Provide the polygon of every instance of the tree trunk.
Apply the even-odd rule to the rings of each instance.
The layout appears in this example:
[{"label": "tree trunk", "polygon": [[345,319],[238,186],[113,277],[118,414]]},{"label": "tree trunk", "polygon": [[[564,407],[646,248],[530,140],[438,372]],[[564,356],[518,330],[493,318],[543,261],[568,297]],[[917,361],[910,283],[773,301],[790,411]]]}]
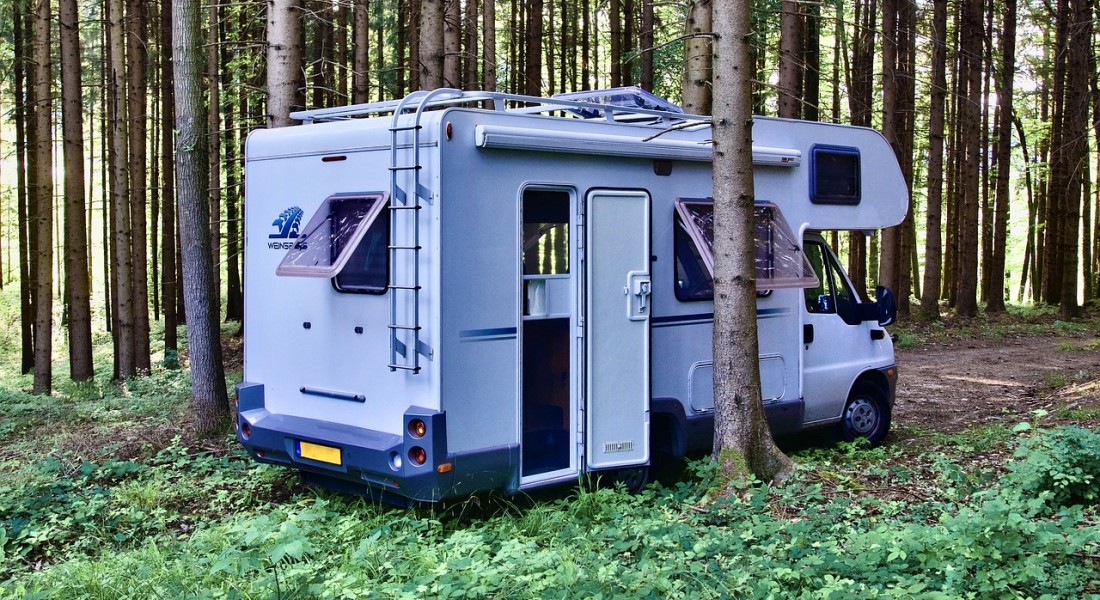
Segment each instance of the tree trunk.
[{"label": "tree trunk", "polygon": [[127,47],[128,81],[127,95],[129,124],[129,161],[131,233],[131,247],[133,266],[132,280],[134,371],[139,374],[148,374],[151,367],[148,287],[147,236],[147,150],[147,103],[146,80],[148,61],[148,44],[146,2],[142,0],[127,0]]},{"label": "tree trunk", "polygon": [[524,92],[528,95],[537,96],[542,95],[542,55],[543,11],[544,5],[542,0],[530,0],[524,3],[527,11],[525,63],[525,80],[526,84]]},{"label": "tree trunk", "polygon": [[53,191],[51,118],[52,114],[51,88],[52,78],[50,22],[51,12],[49,0],[36,0],[34,17],[34,42],[32,79],[35,90],[35,134],[32,150],[35,156],[35,185],[31,190],[36,211],[32,225],[37,232],[39,243],[33,258],[37,275],[35,291],[35,321],[33,394],[49,394],[52,388],[52,374],[53,248]]},{"label": "tree trunk", "polygon": [[228,414],[228,402],[220,346],[220,333],[218,325],[218,307],[213,304],[213,257],[210,250],[208,191],[203,189],[207,184],[207,140],[204,134],[205,110],[201,81],[202,73],[201,34],[199,4],[186,0],[173,0],[173,60],[175,68],[176,122],[177,141],[175,151],[177,166],[181,244],[181,256],[183,260],[185,306],[189,316],[187,332],[191,371],[193,420],[196,433],[199,437],[213,437],[223,430]]},{"label": "tree trunk", "polygon": [[711,84],[713,55],[711,42],[712,36],[712,11],[711,0],[691,0],[686,26],[683,90],[683,109],[690,114],[707,115],[711,113],[712,105]]},{"label": "tree trunk", "polygon": [[462,58],[463,72],[462,89],[469,90],[479,89],[480,83],[478,66],[480,62],[478,42],[478,2],[474,0],[467,0],[463,17],[463,54]]},{"label": "tree trunk", "polygon": [[[218,69],[220,52],[219,27],[219,6],[213,2],[208,5],[207,14],[208,21],[207,34],[207,74],[205,83],[209,92],[208,107],[209,170],[210,236],[211,252],[214,262],[213,276],[214,280],[214,296],[212,300],[216,310],[220,313],[221,301],[221,215],[222,211],[221,144],[221,124],[222,102]],[[331,89],[329,85],[322,89]]]},{"label": "tree trunk", "polygon": [[496,91],[497,68],[496,47],[496,21],[495,0],[485,0],[483,12],[483,39],[482,48],[483,52],[482,65],[482,87],[487,91]]},{"label": "tree trunk", "polygon": [[761,400],[756,315],[753,208],[754,194],[751,149],[751,81],[753,66],[750,56],[750,2],[746,0],[717,0],[713,6],[716,26],[713,129],[714,147],[713,189],[714,193],[714,334],[713,343],[715,426],[714,455],[724,474],[731,478],[743,478],[753,475],[765,481],[779,480],[793,469],[793,463],[774,445]]},{"label": "tree trunk", "polygon": [[[302,53],[303,49],[301,42],[302,25],[301,18],[301,0],[271,0],[268,5],[267,24],[267,90],[268,94],[267,127],[283,127],[294,123],[288,114],[303,107]],[[173,0],[173,5],[178,4]]]},{"label": "tree trunk", "polygon": [[652,91],[654,83],[654,31],[655,27],[654,0],[642,0],[642,13],[640,37],[641,66],[640,79],[640,87],[648,91]]},{"label": "tree trunk", "polygon": [[1043,252],[1044,262],[1042,271],[1043,301],[1052,304],[1059,304],[1062,300],[1062,274],[1064,243],[1063,237],[1065,221],[1067,190],[1070,184],[1069,165],[1066,156],[1066,137],[1073,137],[1075,132],[1066,132],[1064,117],[1070,9],[1068,0],[1059,0],[1057,4],[1054,59],[1050,141],[1048,162],[1049,168],[1046,190],[1045,226],[1043,232]]},{"label": "tree trunk", "polygon": [[610,87],[622,87],[622,35],[621,12],[621,0],[609,0],[608,8],[609,24],[610,66]]},{"label": "tree trunk", "polygon": [[345,105],[349,104],[351,99],[348,90],[348,67],[351,62],[348,51],[349,15],[348,3],[340,2],[337,8],[335,32],[335,49],[336,60],[334,65],[336,82],[334,104]]},{"label": "tree trunk", "polygon": [[59,4],[61,61],[65,202],[65,273],[67,285],[69,312],[69,325],[68,329],[70,376],[73,381],[85,381],[93,376],[89,274],[85,214],[83,140],[83,115],[80,50],[78,23],[79,14],[76,0],[61,0]]},{"label": "tree trunk", "polygon": [[369,0],[354,0],[353,51],[354,56],[353,63],[353,104],[369,103],[369,73],[370,69],[369,54],[370,39],[369,22]]},{"label": "tree trunk", "polygon": [[821,5],[816,3],[808,3],[804,8],[802,52],[802,99],[801,103],[802,119],[816,121],[820,119],[820,43]]},{"label": "tree trunk", "polygon": [[925,255],[925,268],[921,301],[921,311],[927,318],[940,319],[939,302],[941,283],[942,243],[941,239],[943,175],[944,116],[946,93],[946,48],[947,0],[934,0],[932,34],[932,77],[930,94],[929,155],[927,178],[927,197]]},{"label": "tree trunk", "polygon": [[[242,129],[246,126],[247,104],[248,97],[244,86],[237,84],[237,104],[236,109],[231,95],[227,95],[225,106],[225,190],[226,286],[226,309],[225,320],[240,322],[243,318],[243,294],[240,267],[241,249],[240,238],[240,207],[242,202],[243,170],[241,155],[243,151],[243,136]],[[234,88],[230,66],[230,53],[227,45],[223,45],[221,53],[222,67],[222,84],[227,93]],[[340,81],[346,82],[347,78],[344,70]],[[347,101],[345,88],[341,99]],[[236,121],[235,115],[240,116],[240,123]],[[340,30],[346,34],[346,26]]]},{"label": "tree trunk", "polygon": [[1011,141],[1013,118],[1013,83],[1015,71],[1016,0],[1003,0],[1003,14],[1000,37],[1002,62],[997,89],[999,117],[997,137],[997,171],[993,242],[990,270],[990,286],[987,312],[1003,312],[1005,308],[1005,266],[1011,184]]},{"label": "tree trunk", "polygon": [[178,288],[176,242],[176,211],[174,177],[173,137],[175,122],[174,87],[174,74],[171,54],[172,42],[172,3],[164,2],[160,18],[161,42],[162,47],[161,60],[161,128],[162,192],[161,231],[161,301],[164,312],[164,341],[166,364],[171,364],[167,356],[178,352],[177,319],[178,308],[177,297]]},{"label": "tree trunk", "polygon": [[[883,65],[882,118],[882,133],[890,144],[899,163],[904,159],[898,137],[898,126],[897,122],[900,118],[898,105],[899,87],[897,68],[898,46],[898,0],[882,0],[882,61]],[[879,283],[893,290],[900,291],[898,273],[903,264],[898,254],[900,230],[899,226],[887,228],[882,231],[879,261],[880,272]]]},{"label": "tree trunk", "polygon": [[962,31],[960,35],[960,49],[961,79],[966,81],[967,96],[960,98],[958,117],[962,143],[961,168],[961,198],[958,245],[956,290],[956,311],[960,316],[971,317],[977,315],[978,239],[978,213],[980,138],[981,72],[981,42],[983,38],[983,5],[981,0],[966,0],[962,7]]},{"label": "tree trunk", "polygon": [[421,7],[419,54],[420,89],[431,90],[443,87],[443,40],[444,30],[443,0],[423,0]]},{"label": "tree trunk", "polygon": [[778,78],[778,117],[796,119],[801,117],[801,96],[800,83],[802,79],[801,59],[803,52],[802,43],[801,18],[799,3],[794,0],[782,0],[781,6]]},{"label": "tree trunk", "polygon": [[13,24],[15,60],[13,66],[15,90],[16,149],[17,173],[17,207],[19,280],[21,340],[21,374],[29,374],[34,366],[34,321],[32,269],[30,262],[32,258],[30,236],[31,224],[29,220],[30,185],[28,153],[28,123],[34,108],[29,106],[29,90],[25,90],[25,76],[27,72],[27,47],[24,27],[25,15],[21,14],[18,3],[14,8]]},{"label": "tree trunk", "polygon": [[[592,66],[596,62],[591,60],[592,51],[591,36],[591,13],[590,0],[582,0],[581,9],[582,28],[581,35],[581,88],[586,90],[592,88],[591,75]],[[491,4],[493,0],[487,0],[486,5]]]},{"label": "tree trunk", "polygon": [[126,159],[128,155],[128,108],[125,99],[126,83],[123,1],[110,0],[108,4],[109,22],[109,43],[111,47],[110,74],[108,81],[108,97],[112,146],[109,155],[111,173],[113,276],[116,314],[114,336],[116,351],[115,377],[121,380],[135,376],[133,266],[130,189]]},{"label": "tree trunk", "polygon": [[1065,137],[1065,163],[1068,168],[1068,184],[1064,198],[1065,216],[1062,241],[1061,314],[1063,318],[1076,317],[1079,311],[1078,300],[1078,275],[1079,245],[1083,176],[1082,166],[1088,159],[1088,139],[1080,132],[1087,132],[1089,108],[1088,85],[1092,75],[1088,71],[1088,59],[1092,37],[1092,0],[1072,0],[1070,22],[1064,108],[1064,132],[1073,132]]},{"label": "tree trunk", "polygon": [[444,0],[443,32],[443,87],[462,89],[461,73],[461,18],[462,14],[460,0]]}]

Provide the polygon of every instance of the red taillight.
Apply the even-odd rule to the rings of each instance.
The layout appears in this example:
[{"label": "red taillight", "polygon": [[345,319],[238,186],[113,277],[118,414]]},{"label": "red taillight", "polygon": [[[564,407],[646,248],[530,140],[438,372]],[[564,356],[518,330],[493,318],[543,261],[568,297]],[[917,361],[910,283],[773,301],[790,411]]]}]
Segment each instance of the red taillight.
[{"label": "red taillight", "polygon": [[408,425],[408,430],[410,435],[415,438],[421,438],[426,435],[427,429],[425,422],[419,419],[412,419]]},{"label": "red taillight", "polygon": [[247,421],[241,420],[240,423],[240,429],[242,437],[246,439],[250,437],[251,433],[251,429],[250,425]]},{"label": "red taillight", "polygon": [[411,462],[418,466],[423,465],[427,460],[427,451],[423,448],[418,446],[410,449],[408,455]]}]

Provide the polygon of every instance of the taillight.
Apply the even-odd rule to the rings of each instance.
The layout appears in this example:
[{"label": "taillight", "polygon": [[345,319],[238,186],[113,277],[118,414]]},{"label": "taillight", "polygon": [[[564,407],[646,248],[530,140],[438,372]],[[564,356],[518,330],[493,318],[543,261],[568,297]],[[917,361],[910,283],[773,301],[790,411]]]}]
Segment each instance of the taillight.
[{"label": "taillight", "polygon": [[417,446],[410,449],[408,455],[411,462],[415,465],[419,466],[424,464],[427,460],[427,453],[424,448]]},{"label": "taillight", "polygon": [[251,434],[251,429],[250,424],[243,419],[239,421],[240,425],[240,430],[243,438],[248,439]]},{"label": "taillight", "polygon": [[424,421],[420,419],[412,419],[408,425],[408,431],[411,436],[415,438],[421,438],[425,436],[427,431],[427,427]]}]

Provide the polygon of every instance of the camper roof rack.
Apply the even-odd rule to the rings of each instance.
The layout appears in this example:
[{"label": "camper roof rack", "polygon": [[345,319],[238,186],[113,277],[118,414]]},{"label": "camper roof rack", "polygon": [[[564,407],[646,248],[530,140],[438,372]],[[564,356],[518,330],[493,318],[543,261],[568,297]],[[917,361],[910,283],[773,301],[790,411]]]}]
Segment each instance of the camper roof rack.
[{"label": "camper roof rack", "polygon": [[[520,114],[561,113],[568,112],[571,118],[603,118],[609,121],[619,121],[623,116],[643,117],[660,122],[689,122],[708,123],[711,117],[684,113],[681,108],[648,92],[635,87],[597,90],[565,94],[552,97],[541,97],[485,91],[463,91],[455,89],[440,89],[433,92],[432,99],[424,103],[424,108],[482,103],[491,103],[493,110]],[[344,120],[371,115],[387,115],[400,111],[405,104],[403,99],[339,107],[292,112],[289,116],[306,124]]]}]

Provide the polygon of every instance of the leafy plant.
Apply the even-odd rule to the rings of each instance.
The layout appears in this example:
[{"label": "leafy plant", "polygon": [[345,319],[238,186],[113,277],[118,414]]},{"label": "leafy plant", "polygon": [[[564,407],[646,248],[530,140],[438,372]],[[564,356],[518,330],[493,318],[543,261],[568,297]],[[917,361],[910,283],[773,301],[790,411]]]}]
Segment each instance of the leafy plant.
[{"label": "leafy plant", "polygon": [[1024,440],[1016,451],[1015,456],[1020,460],[1010,465],[1010,484],[1036,497],[1046,497],[1052,504],[1062,505],[1100,500],[1100,432],[1073,426],[1065,426],[1038,433]]}]

